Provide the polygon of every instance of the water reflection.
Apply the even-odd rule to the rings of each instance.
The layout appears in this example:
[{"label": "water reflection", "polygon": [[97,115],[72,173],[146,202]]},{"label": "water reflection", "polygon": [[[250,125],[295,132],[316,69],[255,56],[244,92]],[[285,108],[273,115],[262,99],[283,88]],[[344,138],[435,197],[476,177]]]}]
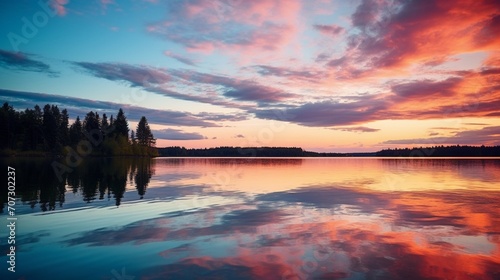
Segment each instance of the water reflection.
[{"label": "water reflection", "polygon": [[[51,180],[52,190],[45,189],[42,201],[42,184],[32,182],[22,193],[24,201],[50,205],[53,200],[56,211],[27,213],[20,217],[25,225],[19,232],[21,255],[25,260],[38,259],[29,267],[21,268],[19,275],[29,279],[70,279],[113,279],[112,269],[126,268],[127,274],[140,279],[500,279],[500,185],[500,165],[498,160],[462,160],[296,159],[259,159],[255,161],[239,159],[156,159],[152,161],[99,161],[88,164],[66,178],[67,187]],[[67,207],[75,192],[81,194],[78,205],[70,211],[60,211],[60,203]],[[57,267],[61,277],[54,277],[46,267]],[[115,201],[111,205],[102,205],[97,202],[109,199]],[[83,269],[78,263],[84,263],[93,269]],[[39,258],[48,253],[58,258]]]},{"label": "water reflection", "polygon": [[[285,275],[299,279],[355,279],[359,277],[370,279],[497,279],[500,272],[500,214],[497,210],[500,191],[478,194],[473,192],[455,193],[438,192],[417,194],[404,193],[384,194],[365,191],[349,190],[332,186],[324,186],[261,195],[251,204],[236,204],[180,213],[174,216],[160,217],[127,224],[119,228],[104,228],[83,233],[66,241],[69,246],[85,244],[92,246],[117,246],[131,243],[137,245],[153,242],[158,249],[157,255],[165,259],[165,263],[142,271],[143,279],[204,279],[208,275],[225,279],[280,279]],[[213,251],[222,247],[223,251]]]},{"label": "water reflection", "polygon": [[[373,158],[341,158],[319,159],[315,158],[301,159],[219,159],[209,158],[197,159],[190,158],[186,159],[156,159],[158,177],[177,185],[201,185],[208,184],[219,189],[252,193],[267,193],[275,191],[286,191],[290,189],[327,184],[370,189],[381,191],[420,191],[424,190],[489,189],[495,189],[497,185],[492,183],[500,181],[500,168],[500,160],[482,159],[465,160],[449,159],[421,159],[413,160],[409,159]],[[179,180],[173,183],[170,176],[179,176]]]},{"label": "water reflection", "polygon": [[[28,204],[33,209],[38,206],[42,212],[63,208],[69,193],[78,194],[84,202],[90,203],[96,199],[101,200],[114,200],[116,207],[120,205],[128,185],[135,187],[140,198],[144,197],[147,188],[154,173],[154,160],[147,158],[91,158],[84,160],[81,164],[67,172],[62,173],[61,181],[56,175],[50,161],[39,159],[24,160],[20,159],[14,159],[2,163],[15,167],[17,171],[16,176],[16,192],[23,204]],[[6,203],[6,196],[1,199],[0,207],[3,213]]]}]

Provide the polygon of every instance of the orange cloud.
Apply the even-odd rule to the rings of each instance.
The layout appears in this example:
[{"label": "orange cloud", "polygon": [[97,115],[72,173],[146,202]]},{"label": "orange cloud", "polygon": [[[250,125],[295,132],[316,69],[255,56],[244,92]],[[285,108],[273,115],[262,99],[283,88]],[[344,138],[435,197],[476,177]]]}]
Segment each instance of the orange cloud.
[{"label": "orange cloud", "polygon": [[332,59],[328,65],[347,69],[351,66],[356,65],[351,70],[353,77],[366,75],[381,71],[388,71],[396,69],[405,69],[415,64],[437,65],[448,60],[452,56],[464,53],[479,51],[493,51],[499,48],[500,40],[497,35],[500,28],[500,6],[494,1],[480,1],[466,0],[450,2],[446,1],[432,2],[424,1],[396,2],[392,5],[383,1],[364,0],[351,17],[353,25],[362,32],[349,37],[347,52],[343,57]]}]

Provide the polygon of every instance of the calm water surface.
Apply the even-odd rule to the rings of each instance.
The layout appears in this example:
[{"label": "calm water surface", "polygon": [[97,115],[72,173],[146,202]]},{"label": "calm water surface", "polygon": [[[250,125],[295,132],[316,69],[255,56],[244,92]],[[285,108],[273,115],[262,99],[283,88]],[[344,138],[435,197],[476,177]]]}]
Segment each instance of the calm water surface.
[{"label": "calm water surface", "polygon": [[[258,159],[158,158],[151,160],[109,159],[85,159],[80,166],[65,174],[59,180],[47,162],[32,160],[12,160],[6,164],[16,168],[17,202],[16,273],[7,272],[7,231],[3,224],[0,236],[2,250],[0,278],[5,279],[318,279],[500,279],[500,159],[380,159],[374,158]],[[7,212],[6,193],[1,192],[2,219],[6,225]]]}]

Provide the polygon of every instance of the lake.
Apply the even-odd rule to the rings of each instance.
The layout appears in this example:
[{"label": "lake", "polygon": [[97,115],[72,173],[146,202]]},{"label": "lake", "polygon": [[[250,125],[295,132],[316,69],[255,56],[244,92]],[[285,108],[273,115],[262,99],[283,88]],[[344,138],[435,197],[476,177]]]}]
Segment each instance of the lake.
[{"label": "lake", "polygon": [[16,169],[16,232],[15,273],[7,271],[9,249],[7,223],[8,213],[6,191],[1,194],[2,222],[0,237],[2,249],[0,279],[7,279],[261,279],[500,279],[500,159],[320,158],[162,158],[136,160],[124,158],[106,159],[86,159],[57,177],[49,161],[13,159],[2,163]]}]

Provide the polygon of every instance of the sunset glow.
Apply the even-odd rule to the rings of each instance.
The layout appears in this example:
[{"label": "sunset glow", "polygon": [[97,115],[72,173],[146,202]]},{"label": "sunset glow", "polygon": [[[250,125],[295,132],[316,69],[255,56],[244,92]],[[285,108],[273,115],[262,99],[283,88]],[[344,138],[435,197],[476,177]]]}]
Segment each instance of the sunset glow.
[{"label": "sunset glow", "polygon": [[495,0],[423,1],[376,0],[340,1],[264,0],[108,1],[39,0],[35,1],[8,1],[1,4],[2,16],[0,48],[0,99],[20,110],[49,103],[68,109],[71,121],[91,110],[112,115],[122,108],[134,129],[141,116],[147,116],[158,146],[183,146],[189,148],[225,146],[292,146],[314,151],[330,152],[375,151],[385,148],[442,145],[500,145],[500,5]]}]

